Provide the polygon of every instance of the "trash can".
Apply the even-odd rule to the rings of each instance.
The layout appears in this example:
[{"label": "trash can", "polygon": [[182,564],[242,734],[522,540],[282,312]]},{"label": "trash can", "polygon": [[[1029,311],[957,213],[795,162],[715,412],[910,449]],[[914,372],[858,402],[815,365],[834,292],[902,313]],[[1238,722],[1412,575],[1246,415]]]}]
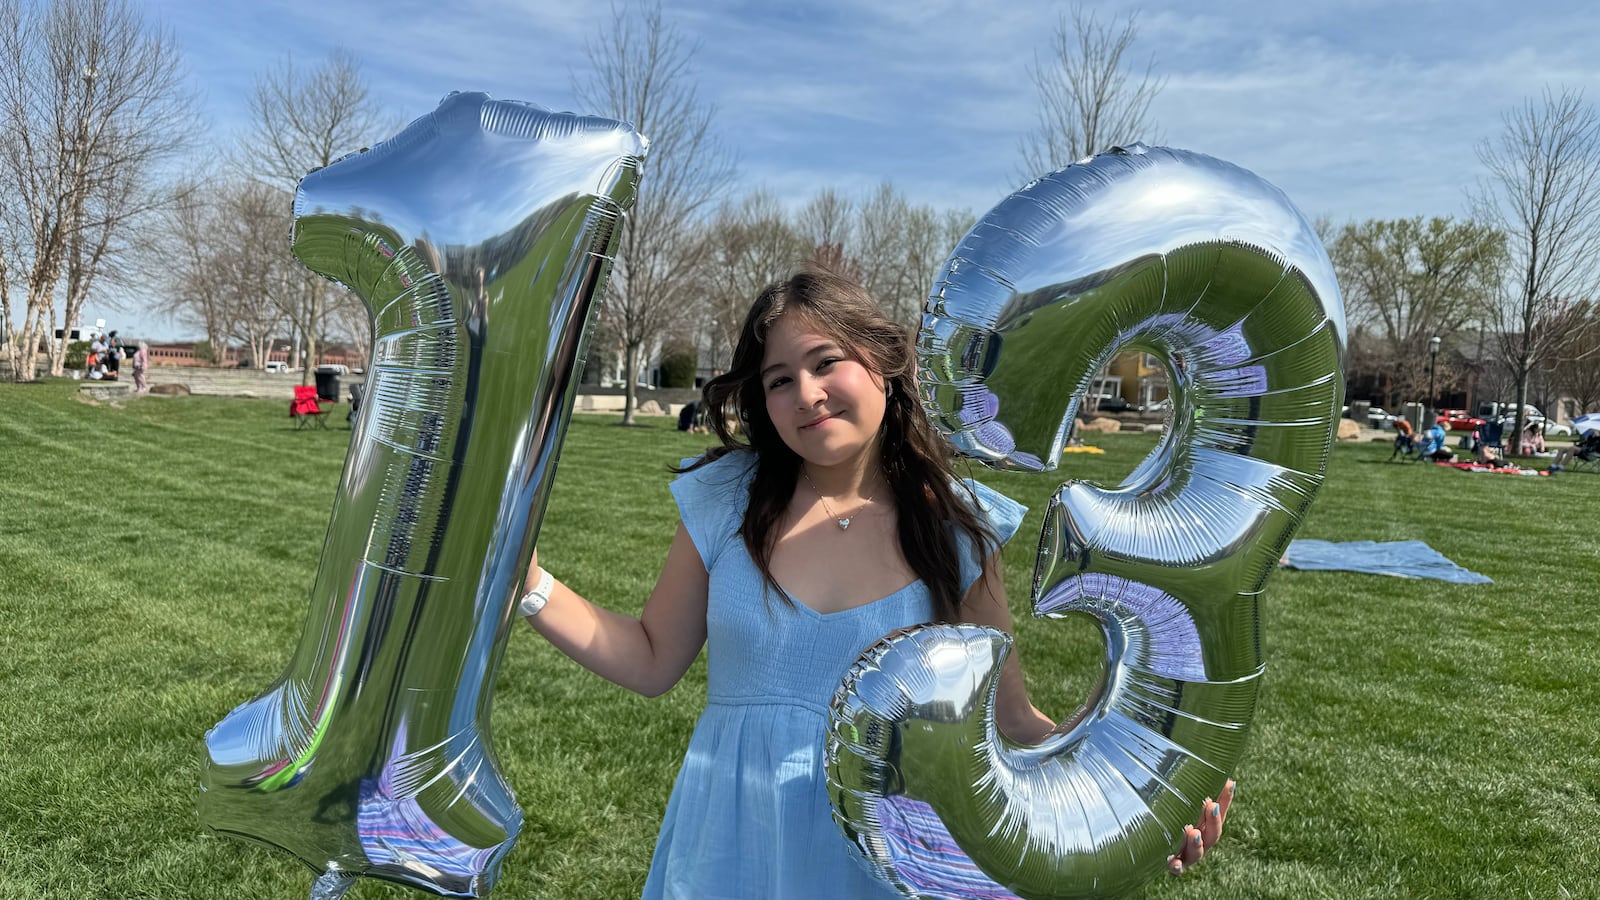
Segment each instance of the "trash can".
[{"label": "trash can", "polygon": [[1404,417],[1411,422],[1416,433],[1420,435],[1425,430],[1432,425],[1433,421],[1424,421],[1426,417],[1426,407],[1423,403],[1408,402],[1403,405]]},{"label": "trash can", "polygon": [[337,370],[329,370],[319,367],[314,373],[318,399],[329,402],[340,402],[340,378]]}]

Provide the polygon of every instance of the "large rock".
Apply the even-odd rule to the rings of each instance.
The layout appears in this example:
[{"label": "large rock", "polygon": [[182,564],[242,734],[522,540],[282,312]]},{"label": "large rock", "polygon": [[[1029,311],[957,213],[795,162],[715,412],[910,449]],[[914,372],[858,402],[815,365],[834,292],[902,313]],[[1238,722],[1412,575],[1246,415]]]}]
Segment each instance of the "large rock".
[{"label": "large rock", "polygon": [[644,400],[637,405],[636,412],[640,415],[660,416],[666,414],[659,403],[654,400]]},{"label": "large rock", "polygon": [[1340,419],[1338,429],[1337,440],[1344,441],[1354,441],[1359,440],[1361,433],[1360,427],[1353,419]]},{"label": "large rock", "polygon": [[1116,419],[1103,417],[1088,421],[1082,426],[1082,430],[1087,432],[1114,433],[1121,431],[1121,422]]}]

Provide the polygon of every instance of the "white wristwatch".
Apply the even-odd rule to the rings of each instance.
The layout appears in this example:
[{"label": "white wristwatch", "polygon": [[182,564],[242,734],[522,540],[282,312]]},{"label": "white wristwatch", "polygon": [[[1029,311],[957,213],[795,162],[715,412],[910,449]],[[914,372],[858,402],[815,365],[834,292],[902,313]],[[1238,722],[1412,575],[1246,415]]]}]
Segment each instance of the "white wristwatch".
[{"label": "white wristwatch", "polygon": [[539,571],[540,575],[535,587],[523,594],[518,604],[517,611],[520,616],[529,617],[539,614],[547,603],[554,584],[554,579],[552,575],[541,567]]}]

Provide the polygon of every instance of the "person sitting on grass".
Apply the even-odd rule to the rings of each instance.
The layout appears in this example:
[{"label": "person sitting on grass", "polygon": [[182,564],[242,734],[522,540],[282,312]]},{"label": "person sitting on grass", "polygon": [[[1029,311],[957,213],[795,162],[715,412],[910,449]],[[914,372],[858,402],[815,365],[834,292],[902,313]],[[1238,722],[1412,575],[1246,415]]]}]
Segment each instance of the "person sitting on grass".
[{"label": "person sitting on grass", "polygon": [[1499,448],[1491,446],[1485,443],[1480,443],[1474,453],[1474,462],[1484,465],[1497,467],[1503,463]]},{"label": "person sitting on grass", "polygon": [[1453,462],[1455,458],[1454,453],[1445,446],[1447,436],[1445,427],[1447,420],[1442,416],[1437,418],[1433,425],[1425,432],[1422,438],[1421,453],[1422,458],[1440,462]]},{"label": "person sitting on grass", "polygon": [[1520,443],[1520,450],[1523,455],[1533,455],[1546,453],[1547,449],[1541,424],[1530,420],[1523,430]]},{"label": "person sitting on grass", "polygon": [[683,432],[695,432],[700,405],[698,401],[689,401],[680,411],[677,423],[677,430]]}]

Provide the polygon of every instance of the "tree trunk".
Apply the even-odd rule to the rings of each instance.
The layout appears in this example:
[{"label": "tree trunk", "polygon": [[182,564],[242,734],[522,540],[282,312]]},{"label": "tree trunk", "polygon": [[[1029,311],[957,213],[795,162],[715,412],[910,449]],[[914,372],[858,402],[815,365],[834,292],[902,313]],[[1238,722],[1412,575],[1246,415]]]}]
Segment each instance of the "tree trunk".
[{"label": "tree trunk", "polygon": [[20,356],[17,342],[18,338],[16,331],[11,325],[12,308],[9,287],[9,274],[5,268],[5,260],[0,257],[0,347],[4,348],[7,361],[15,381]]},{"label": "tree trunk", "polygon": [[634,417],[636,390],[635,386],[639,345],[635,343],[625,344],[624,359],[624,407],[621,425],[630,426],[635,424]]},{"label": "tree trunk", "polygon": [[14,379],[21,382],[32,382],[36,380],[36,353],[44,331],[43,309],[31,300],[25,316],[24,326],[20,339],[19,365],[14,372]]},{"label": "tree trunk", "polygon": [[302,371],[302,385],[312,384],[314,371],[319,362],[317,353],[318,337],[321,327],[321,302],[324,284],[321,278],[307,271],[302,286],[306,293],[304,297],[307,318],[299,328],[301,338],[304,342],[305,354],[304,367]]},{"label": "tree trunk", "polygon": [[1527,402],[1529,367],[1525,361],[1517,366],[1515,399],[1516,409],[1514,421],[1514,430],[1508,439],[1503,437],[1503,442],[1508,448],[1509,455],[1522,455],[1521,439],[1526,422],[1525,406]]},{"label": "tree trunk", "polygon": [[54,340],[54,335],[57,329],[56,308],[52,303],[49,309],[50,326],[46,332],[46,345],[47,373],[53,376],[58,376],[62,374],[61,366],[64,362],[65,352],[70,334],[70,318],[62,327],[63,339],[59,341]]}]

